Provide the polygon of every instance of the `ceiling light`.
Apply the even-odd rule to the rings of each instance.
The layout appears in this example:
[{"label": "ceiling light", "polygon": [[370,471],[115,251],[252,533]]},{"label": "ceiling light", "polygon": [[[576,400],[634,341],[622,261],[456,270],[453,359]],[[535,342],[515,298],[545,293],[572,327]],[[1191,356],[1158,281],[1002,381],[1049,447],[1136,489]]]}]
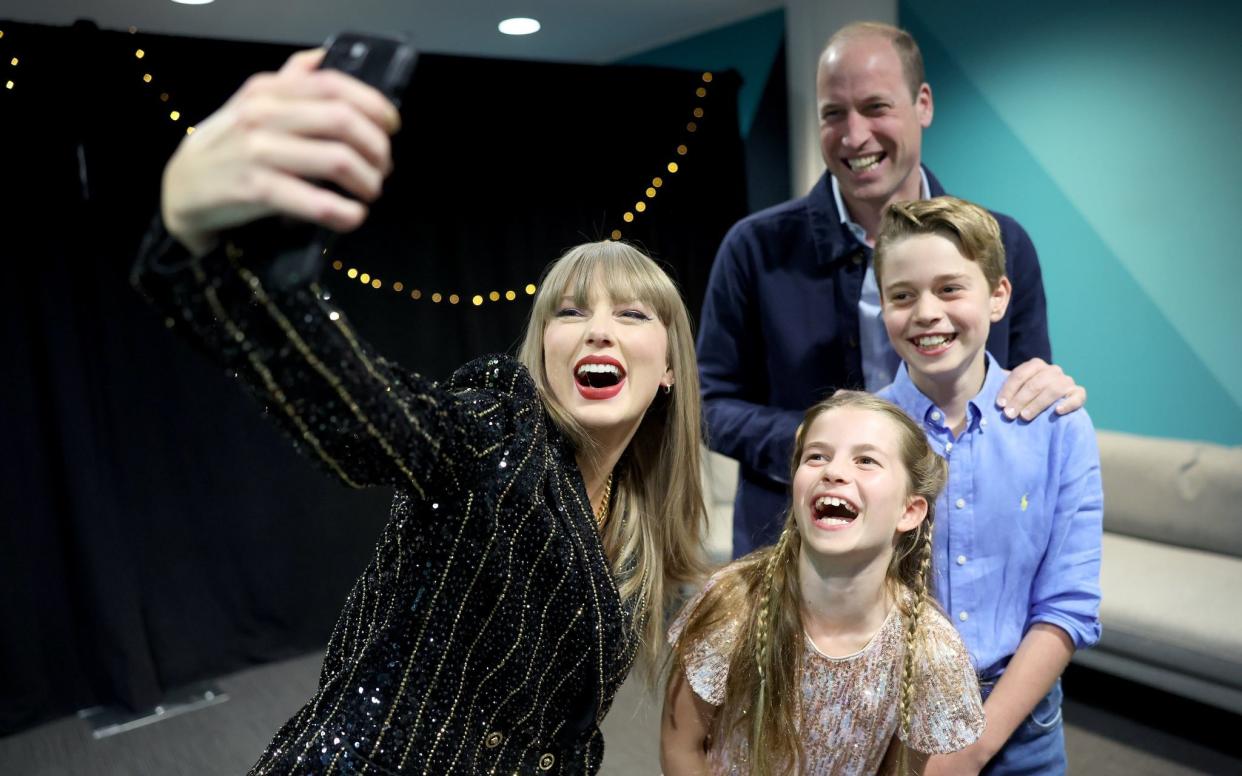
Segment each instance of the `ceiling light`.
[{"label": "ceiling light", "polygon": [[172,0],[173,2],[181,4],[192,5],[202,5],[209,4],[215,0]]},{"label": "ceiling light", "polygon": [[509,35],[526,35],[534,33],[540,30],[541,26],[537,20],[530,18],[518,17],[503,20],[499,23],[498,28],[500,32]]}]

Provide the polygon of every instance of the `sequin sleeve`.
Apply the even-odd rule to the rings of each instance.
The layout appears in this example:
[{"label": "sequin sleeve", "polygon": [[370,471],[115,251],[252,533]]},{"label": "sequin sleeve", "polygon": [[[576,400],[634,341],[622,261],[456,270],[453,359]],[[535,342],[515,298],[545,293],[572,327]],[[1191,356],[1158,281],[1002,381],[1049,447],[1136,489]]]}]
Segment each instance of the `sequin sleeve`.
[{"label": "sequin sleeve", "polygon": [[393,483],[423,498],[468,474],[462,470],[481,458],[508,430],[500,426],[516,412],[495,412],[503,403],[512,402],[537,410],[538,400],[529,374],[510,359],[492,371],[479,367],[465,377],[471,385],[449,389],[405,371],[373,353],[355,333],[342,312],[330,303],[328,294],[314,281],[282,292],[265,286],[261,260],[230,244],[196,260],[190,257],[157,221],[147,235],[131,275],[131,282],[165,317],[165,322],[242,380],[303,453],[351,487]]},{"label": "sequin sleeve", "polygon": [[909,734],[905,741],[912,749],[927,754],[942,754],[958,751],[977,741],[982,734],[985,720],[977,678],[968,652],[958,633],[938,610],[928,606],[920,622],[921,643],[916,663],[917,672]]},{"label": "sequin sleeve", "polygon": [[[729,662],[741,623],[735,618],[731,618],[687,647],[682,665],[689,685],[700,698],[713,705],[720,706],[724,701]],[[718,572],[708,580],[700,592],[687,602],[669,628],[667,636],[670,645],[676,646],[689,619],[705,595],[720,579],[724,572]]]}]

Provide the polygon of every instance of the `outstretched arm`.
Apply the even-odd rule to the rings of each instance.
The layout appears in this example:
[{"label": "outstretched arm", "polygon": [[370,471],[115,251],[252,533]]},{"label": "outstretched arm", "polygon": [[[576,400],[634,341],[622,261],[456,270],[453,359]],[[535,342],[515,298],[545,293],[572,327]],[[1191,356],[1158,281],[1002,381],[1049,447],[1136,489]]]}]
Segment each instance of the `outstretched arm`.
[{"label": "outstretched arm", "polygon": [[445,447],[464,437],[462,427],[485,427],[469,417],[487,409],[480,404],[467,405],[433,383],[404,372],[371,352],[321,288],[311,281],[282,290],[267,286],[263,250],[223,239],[224,232],[266,215],[281,214],[338,229],[356,228],[366,216],[366,206],[305,179],[331,182],[363,200],[374,200],[390,167],[388,133],[397,128],[396,109],[376,90],[339,72],[315,70],[323,52],[296,53],[279,73],[254,75],[227,103],[184,140],[165,170],[160,221],[149,233],[132,274],[132,283],[166,316],[165,320],[241,379],[306,454],[348,485],[397,484],[422,497],[442,464],[460,465],[462,456],[445,455]]}]

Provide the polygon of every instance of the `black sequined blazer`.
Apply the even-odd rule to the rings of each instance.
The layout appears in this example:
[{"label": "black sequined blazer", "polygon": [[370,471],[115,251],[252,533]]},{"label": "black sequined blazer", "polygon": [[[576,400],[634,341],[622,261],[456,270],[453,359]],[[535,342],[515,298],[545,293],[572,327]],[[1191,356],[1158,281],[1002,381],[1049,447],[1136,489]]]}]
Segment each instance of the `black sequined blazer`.
[{"label": "black sequined blazer", "polygon": [[618,595],[572,451],[546,413],[528,371],[509,356],[474,360],[442,385],[426,380],[373,355],[315,283],[279,294],[262,281],[261,265],[232,245],[192,262],[158,225],[148,235],[133,273],[133,283],[167,316],[166,325],[181,330],[238,374],[290,434],[298,448],[349,486],[388,484],[397,488],[391,512],[372,560],[353,586],[330,639],[316,693],[277,734],[251,774],[595,774],[604,746],[598,725],[635,658],[639,625]]}]

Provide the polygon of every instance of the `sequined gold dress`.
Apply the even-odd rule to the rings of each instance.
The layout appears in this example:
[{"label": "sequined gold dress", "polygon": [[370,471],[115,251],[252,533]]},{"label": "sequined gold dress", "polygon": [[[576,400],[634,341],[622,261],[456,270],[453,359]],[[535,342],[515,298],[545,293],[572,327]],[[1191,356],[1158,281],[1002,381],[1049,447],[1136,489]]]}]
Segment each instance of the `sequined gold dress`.
[{"label": "sequined gold dress", "polygon": [[[798,772],[810,776],[869,776],[876,773],[898,724],[898,708],[905,643],[905,619],[896,605],[866,647],[851,656],[831,657],[819,651],[809,637],[803,637],[800,733],[804,759]],[[901,738],[914,750],[928,754],[955,752],[975,742],[983,732],[984,718],[977,679],[966,649],[954,628],[934,606],[926,606],[918,627],[923,648],[916,653],[914,694],[909,736]],[[730,656],[741,624],[735,617],[690,646],[683,666],[689,685],[700,698],[717,707],[723,704]],[[712,776],[748,774],[748,754],[740,735],[723,742],[715,742],[707,757]],[[686,605],[669,630],[669,642],[675,643],[703,592]],[[725,572],[717,572],[704,591],[720,581]]]},{"label": "sequined gold dress", "polygon": [[192,262],[158,225],[149,233],[132,276],[135,284],[167,317],[166,324],[182,332],[239,375],[304,453],[349,486],[393,485],[397,492],[373,557],[349,594],[329,642],[317,692],[276,735],[251,774],[589,774],[598,771],[604,746],[598,725],[635,658],[641,624],[618,594],[571,448],[550,420],[524,367],[504,355],[473,361],[441,385],[407,372],[372,353],[314,283],[279,294],[262,282],[261,262],[231,247]]}]

